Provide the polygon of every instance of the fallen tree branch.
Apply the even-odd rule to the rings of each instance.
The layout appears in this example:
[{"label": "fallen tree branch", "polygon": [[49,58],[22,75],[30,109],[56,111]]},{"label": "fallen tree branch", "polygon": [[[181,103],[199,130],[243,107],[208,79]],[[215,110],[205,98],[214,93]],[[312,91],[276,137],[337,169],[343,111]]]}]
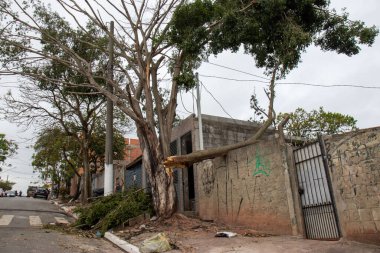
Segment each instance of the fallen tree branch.
[{"label": "fallen tree branch", "polygon": [[270,118],[266,120],[264,124],[263,124],[255,135],[246,141],[220,147],[197,151],[186,155],[176,156],[171,156],[166,159],[163,164],[167,168],[183,168],[192,164],[203,160],[210,159],[220,156],[226,155],[229,151],[247,146],[256,143],[259,139],[269,127],[272,123],[273,119],[271,116]]}]

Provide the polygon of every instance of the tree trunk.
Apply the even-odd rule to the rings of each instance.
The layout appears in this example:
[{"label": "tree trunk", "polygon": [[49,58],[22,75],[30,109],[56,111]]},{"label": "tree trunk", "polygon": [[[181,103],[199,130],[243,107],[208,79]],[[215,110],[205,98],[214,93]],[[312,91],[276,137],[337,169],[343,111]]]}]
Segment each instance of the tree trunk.
[{"label": "tree trunk", "polygon": [[75,200],[77,200],[79,198],[81,191],[81,184],[82,186],[81,182],[82,178],[81,176],[78,176],[78,179],[76,187],[76,192],[73,198]]},{"label": "tree trunk", "polygon": [[57,185],[58,185],[56,194],[57,194],[56,198],[58,199],[60,195],[60,190],[61,186],[60,179],[58,183]]},{"label": "tree trunk", "polygon": [[165,169],[162,163],[163,159],[161,151],[159,150],[160,146],[157,139],[151,131],[149,134],[143,135],[140,133],[144,130],[138,127],[138,133],[140,141],[142,152],[142,159],[143,169],[145,170],[149,180],[149,184],[151,188],[153,202],[156,214],[158,217],[167,218],[171,216],[176,210],[175,201],[175,190],[173,178],[171,174],[167,174]]},{"label": "tree trunk", "polygon": [[81,193],[81,203],[87,203],[89,198],[91,197],[91,176],[89,162],[89,145],[87,139],[88,138],[83,138],[82,143],[82,153],[84,174],[83,175],[83,181]]}]

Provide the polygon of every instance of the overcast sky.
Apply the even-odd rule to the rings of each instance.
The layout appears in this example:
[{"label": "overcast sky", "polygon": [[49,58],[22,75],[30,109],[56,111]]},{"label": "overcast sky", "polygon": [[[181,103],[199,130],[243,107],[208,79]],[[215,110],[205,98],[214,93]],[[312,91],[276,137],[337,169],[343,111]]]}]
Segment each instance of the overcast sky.
[{"label": "overcast sky", "polygon": [[[329,52],[323,52],[311,46],[303,56],[298,68],[294,70],[281,82],[304,83],[323,85],[348,85],[371,86],[379,87],[379,89],[373,89],[342,87],[331,87],[327,88],[302,85],[281,84],[277,86],[276,93],[275,108],[276,112],[290,112],[300,107],[310,110],[323,106],[327,111],[338,112],[351,115],[356,119],[359,128],[366,128],[380,126],[380,84],[378,77],[380,70],[380,38],[377,38],[372,47],[363,47],[359,55],[349,57]],[[243,80],[260,80],[259,78],[207,63],[203,63],[199,70],[200,80],[205,87],[202,87],[202,113],[207,114],[246,120],[253,116],[253,112],[248,104],[251,96],[255,91],[259,97],[262,104],[266,105],[263,89],[265,84],[253,81],[231,81],[215,77]],[[1,178],[6,179],[7,175],[11,181],[16,182],[14,189],[21,190],[25,193],[28,185],[37,180],[37,176],[32,172],[31,161],[33,150],[27,147],[34,143],[32,130],[25,132],[21,129],[5,121],[0,121],[0,132],[5,133],[8,138],[16,140],[20,148],[17,155],[9,161],[13,166],[5,169],[0,174]],[[331,0],[331,6],[339,10],[346,7],[351,20],[361,19],[368,25],[374,25],[380,28],[380,19],[379,15],[380,5],[380,0]],[[215,58],[211,56],[208,62],[265,77],[262,69],[257,69],[252,58],[248,55],[224,53]],[[179,95],[178,104],[178,114],[184,118],[194,111],[195,103],[192,93]],[[4,86],[15,85],[6,83],[5,79],[0,79],[0,93],[1,97],[10,88]],[[215,96],[215,100],[209,93]],[[215,76],[214,78],[204,76]]]}]

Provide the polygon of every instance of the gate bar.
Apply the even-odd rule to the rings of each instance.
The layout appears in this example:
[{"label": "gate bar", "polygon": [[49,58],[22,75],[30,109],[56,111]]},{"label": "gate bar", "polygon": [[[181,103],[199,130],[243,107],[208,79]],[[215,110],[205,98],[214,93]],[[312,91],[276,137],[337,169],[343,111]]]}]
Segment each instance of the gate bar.
[{"label": "gate bar", "polygon": [[341,237],[341,231],[339,218],[337,212],[336,204],[335,200],[334,191],[332,185],[331,175],[330,175],[328,162],[327,159],[327,154],[325,144],[322,136],[319,132],[318,137],[318,141],[321,149],[324,166],[327,179],[327,182],[330,189],[331,200],[333,208],[333,212],[336,220],[338,236]]}]

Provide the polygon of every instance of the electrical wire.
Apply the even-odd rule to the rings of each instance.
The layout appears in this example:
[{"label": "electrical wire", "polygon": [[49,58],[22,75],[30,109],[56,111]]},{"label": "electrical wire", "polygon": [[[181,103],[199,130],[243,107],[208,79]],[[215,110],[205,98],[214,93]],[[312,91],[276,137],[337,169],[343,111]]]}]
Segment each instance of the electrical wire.
[{"label": "electrical wire", "polygon": [[[297,82],[276,82],[277,85],[298,85],[309,86],[326,88],[343,87],[359,88],[370,89],[380,89],[380,87],[376,86],[353,85],[349,84],[333,85],[326,85],[309,83]],[[250,82],[269,83],[260,80],[252,79],[238,79],[216,76],[204,75],[200,74],[200,76],[208,78],[213,78],[226,80],[240,82]]]},{"label": "electrical wire", "polygon": [[216,66],[227,69],[235,71],[241,73],[256,77],[266,80],[270,81],[270,78],[268,78],[257,75],[247,72],[240,70],[230,67],[214,63],[208,62],[205,63]]},{"label": "electrical wire", "polygon": [[180,93],[181,102],[183,107],[187,113],[192,114],[185,106],[183,102],[182,95],[182,91],[178,92]]},{"label": "electrical wire", "polygon": [[211,96],[218,104],[222,109],[231,119],[235,120],[225,109],[222,105],[213,95],[205,86],[201,81],[200,82],[202,86],[206,91],[207,92],[211,95]]},{"label": "electrical wire", "polygon": [[253,82],[264,83],[266,84],[270,82],[268,81],[264,81],[253,79],[239,79],[223,77],[211,75],[206,75],[200,74],[198,75],[204,77],[209,78],[213,78],[227,80],[231,81],[244,82]]},{"label": "electrical wire", "polygon": [[0,87],[7,88],[19,88],[17,86],[3,85],[0,84]]},{"label": "electrical wire", "polygon": [[356,88],[373,89],[380,89],[380,87],[374,86],[355,85],[348,84],[334,85],[326,85],[309,83],[295,82],[278,82],[275,84],[284,85],[301,85],[306,86],[321,87],[325,88],[342,87],[349,87]]}]

